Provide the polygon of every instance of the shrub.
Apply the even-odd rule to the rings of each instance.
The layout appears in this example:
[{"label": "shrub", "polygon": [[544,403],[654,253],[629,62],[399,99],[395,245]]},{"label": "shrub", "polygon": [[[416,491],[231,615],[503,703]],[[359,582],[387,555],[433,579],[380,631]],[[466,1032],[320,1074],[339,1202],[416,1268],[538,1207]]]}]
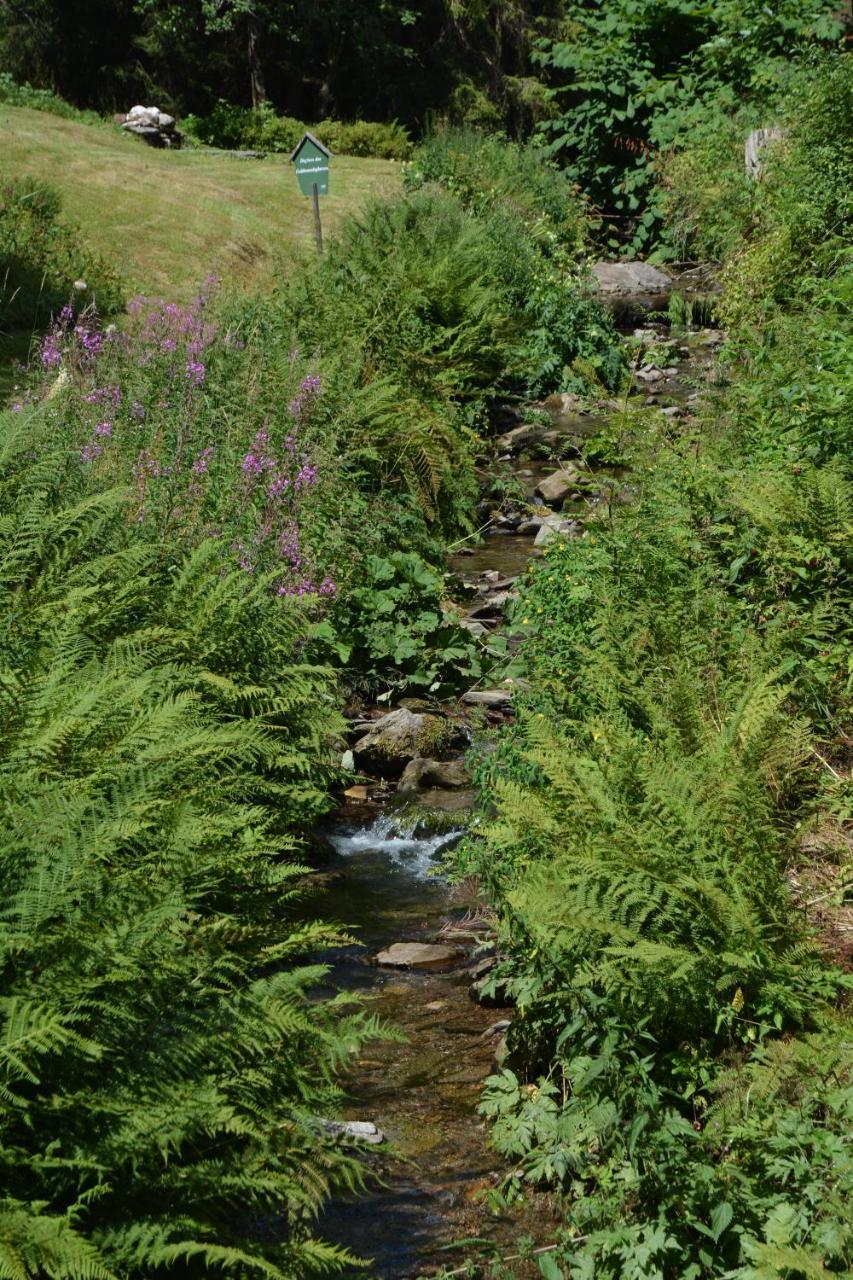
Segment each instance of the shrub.
[{"label": "shrub", "polygon": [[8,72],[0,71],[0,103],[42,111],[89,125],[104,125],[104,119],[94,111],[78,109],[50,90],[33,88],[29,83],[18,84]]},{"label": "shrub", "polygon": [[661,234],[662,203],[655,186],[658,160],[696,134],[712,136],[721,113],[743,106],[760,114],[786,80],[790,63],[804,48],[832,44],[841,33],[841,21],[833,0],[788,0],[770,7],[757,0],[728,0],[706,9],[687,0],[620,0],[612,5],[576,8],[557,39],[542,41],[537,56],[555,88],[561,110],[540,125],[550,154],[558,156],[615,228],[611,244],[627,243],[630,253],[648,252]]},{"label": "shrub", "polygon": [[257,108],[244,108],[221,100],[206,117],[188,116],[183,123],[189,132],[205,144],[230,149],[253,149],[288,153],[293,150],[305,132],[310,129],[330,150],[340,154],[396,160],[405,160],[411,152],[411,143],[405,129],[395,122],[386,123],[362,121],[348,124],[330,119],[310,126],[292,117],[277,115],[269,103]]},{"label": "shrub", "polygon": [[[837,242],[849,219],[846,163],[828,121],[845,115],[844,59],[810,80],[803,110],[751,203],[750,241],[735,235],[738,217],[705,191],[727,259],[725,311],[738,322],[726,355],[727,388],[679,430],[628,414],[635,496],[630,506],[600,504],[584,538],[551,544],[528,575],[511,621],[525,637],[512,665],[530,679],[519,723],[478,766],[486,817],[456,867],[480,875],[499,914],[502,962],[491,980],[517,998],[505,1067],[488,1081],[482,1111],[494,1120],[494,1142],[515,1170],[501,1194],[512,1199],[525,1180],[562,1192],[565,1228],[544,1274],[602,1278],[644,1275],[775,1280],[847,1274],[853,1262],[850,1205],[853,1182],[847,1140],[853,1081],[838,1051],[850,1038],[849,983],[821,953],[794,892],[804,859],[799,837],[804,821],[821,819],[824,778],[845,787],[851,702],[850,419],[845,397],[851,359],[849,251]],[[806,176],[806,154],[820,154],[825,163]]]},{"label": "shrub", "polygon": [[17,1276],[150,1276],[173,1267],[297,1278],[343,1269],[346,1255],[314,1237],[309,1223],[327,1192],[358,1185],[358,1171],[320,1124],[336,1103],[334,1070],[371,1027],[338,1002],[318,1003],[311,993],[325,970],[302,959],[334,935],[297,911],[305,885],[290,833],[322,808],[326,753],[339,724],[330,706],[329,675],[296,657],[307,624],[301,603],[276,597],[270,575],[248,575],[227,563],[215,541],[184,548],[147,520],[139,521],[132,491],[90,486],[87,467],[55,440],[46,409],[4,418],[0,497],[4,614],[0,771],[4,906],[1,941],[4,1089],[0,1105],[0,1255]]},{"label": "shrub", "polygon": [[359,121],[348,123],[325,120],[316,125],[312,130],[321,141],[334,152],[345,155],[404,161],[408,159],[412,151],[412,144],[406,129],[396,121],[388,122]]},{"label": "shrub", "polygon": [[81,309],[95,300],[105,315],[123,306],[122,289],[116,272],[88,247],[81,232],[61,217],[61,197],[52,187],[29,179],[20,179],[0,184],[0,325],[10,328],[43,325],[68,302]]}]

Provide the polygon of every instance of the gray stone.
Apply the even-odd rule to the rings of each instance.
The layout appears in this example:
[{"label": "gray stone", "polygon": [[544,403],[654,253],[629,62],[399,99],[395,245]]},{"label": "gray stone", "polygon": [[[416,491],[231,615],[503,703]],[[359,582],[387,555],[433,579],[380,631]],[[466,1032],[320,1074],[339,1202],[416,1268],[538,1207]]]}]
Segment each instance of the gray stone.
[{"label": "gray stone", "polygon": [[645,262],[611,262],[599,261],[592,266],[592,273],[598,290],[605,295],[624,296],[635,294],[655,294],[668,292],[672,286],[673,281],[671,276]]},{"label": "gray stone", "polygon": [[396,943],[376,955],[375,960],[378,965],[388,967],[422,970],[441,970],[451,968],[458,963],[464,954],[459,948],[444,945],[409,942],[410,943]]},{"label": "gray stone", "polygon": [[521,535],[531,535],[537,533],[543,524],[543,518],[535,516],[522,521],[517,531]]},{"label": "gray stone", "polygon": [[476,690],[472,689],[462,695],[461,701],[469,705],[480,705],[495,709],[508,707],[512,705],[512,695],[510,690],[490,689]]},{"label": "gray stone", "polygon": [[136,105],[128,113],[121,123],[122,129],[142,138],[152,145],[164,147],[179,147],[183,136],[175,129],[175,118],[155,107]]},{"label": "gray stone", "polygon": [[423,754],[419,746],[425,731],[431,737],[442,727],[439,718],[413,712],[405,707],[399,707],[373,723],[372,727],[353,745],[353,752],[356,764],[359,768],[382,777],[396,778],[401,775],[408,761]]},{"label": "gray stone", "polygon": [[653,383],[661,380],[664,376],[663,371],[656,366],[652,365],[646,365],[636,371],[635,376],[638,380],[648,383]]},{"label": "gray stone", "polygon": [[557,516],[553,516],[544,521],[534,540],[534,547],[541,547],[548,544],[553,539],[560,536],[578,536],[583,530],[583,525],[578,521]]},{"label": "gray stone", "polygon": [[561,469],[542,479],[536,487],[536,494],[549,504],[554,505],[561,504],[568,495],[576,491],[586,483],[586,479],[576,467],[570,465]]},{"label": "gray stone", "polygon": [[409,792],[432,788],[445,789],[461,789],[469,786],[472,781],[463,761],[439,761],[423,758],[415,758],[408,763],[398,784],[398,792]]},{"label": "gray stone", "polygon": [[534,424],[523,424],[504,433],[496,438],[495,443],[498,449],[502,452],[506,451],[511,452],[535,438],[540,429]]},{"label": "gray stone", "polygon": [[504,1018],[496,1021],[483,1032],[479,1038],[482,1043],[496,1035],[504,1033],[508,1030],[511,1024],[510,1019]]},{"label": "gray stone", "polygon": [[459,626],[469,632],[472,636],[477,637],[485,636],[489,634],[488,628],[478,621],[474,619],[465,618],[459,621]]},{"label": "gray stone", "polygon": [[386,1141],[386,1136],[373,1122],[357,1121],[335,1121],[322,1119],[320,1122],[323,1129],[330,1133],[343,1139],[349,1139],[362,1143],[373,1145],[381,1144]]}]

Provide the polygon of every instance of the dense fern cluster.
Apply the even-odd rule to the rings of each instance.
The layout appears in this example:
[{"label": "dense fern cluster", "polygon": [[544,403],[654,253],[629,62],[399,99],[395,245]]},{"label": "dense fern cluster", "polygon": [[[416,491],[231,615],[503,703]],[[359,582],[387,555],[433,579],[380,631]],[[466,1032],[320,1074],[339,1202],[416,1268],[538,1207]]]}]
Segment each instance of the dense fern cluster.
[{"label": "dense fern cluster", "polygon": [[371,1023],[338,1001],[317,1003],[310,994],[324,970],[304,961],[333,935],[299,909],[306,882],[289,833],[323,808],[325,755],[338,726],[328,674],[296,657],[306,624],[300,606],[272,596],[269,582],[224,565],[215,542],[188,551],[166,546],[128,519],[128,493],[115,488],[87,494],[77,465],[53,446],[43,412],[4,416],[0,492],[0,590],[4,623],[0,651],[0,816],[2,1013],[0,1115],[0,1275],[12,1278],[236,1274],[299,1278],[342,1268],[344,1255],[313,1237],[311,1221],[328,1190],[357,1184],[358,1174],[320,1123],[336,1105],[335,1068],[371,1032]]},{"label": "dense fern cluster", "polygon": [[[526,1179],[565,1192],[566,1235],[552,1260],[574,1278],[640,1276],[785,1280],[847,1274],[853,1265],[849,982],[822,953],[788,884],[801,836],[830,791],[836,812],[849,814],[850,619],[853,614],[851,419],[844,396],[853,352],[849,319],[850,262],[820,209],[841,207],[844,165],[820,176],[814,203],[805,184],[797,224],[823,227],[825,242],[783,295],[800,303],[789,315],[773,307],[775,275],[755,299],[760,266],[782,218],[766,217],[763,231],[731,267],[749,286],[733,293],[739,320],[728,355],[732,388],[677,433],[650,418],[634,442],[636,499],[628,508],[602,504],[586,537],[549,546],[523,588],[514,621],[526,638],[519,654],[534,676],[518,726],[479,768],[486,797],[497,807],[461,864],[480,873],[499,912],[504,960],[494,975],[517,999],[505,1069],[489,1081],[482,1109],[495,1120],[494,1142]],[[801,137],[811,138],[830,107],[838,76],[833,70],[805,98]],[[796,171],[807,159],[796,143],[784,162]]]}]

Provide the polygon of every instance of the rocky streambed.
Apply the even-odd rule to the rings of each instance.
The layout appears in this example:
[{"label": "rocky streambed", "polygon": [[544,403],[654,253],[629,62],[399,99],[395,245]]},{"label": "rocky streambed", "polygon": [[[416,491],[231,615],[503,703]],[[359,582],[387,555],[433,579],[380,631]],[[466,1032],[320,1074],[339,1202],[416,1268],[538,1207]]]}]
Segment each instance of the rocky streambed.
[{"label": "rocky streambed", "polygon": [[[360,991],[371,1009],[402,1032],[403,1040],[380,1042],[354,1064],[346,1081],[350,1130],[341,1136],[362,1150],[373,1179],[368,1197],[331,1204],[321,1225],[326,1236],[373,1260],[367,1274],[377,1280],[404,1280],[452,1271],[477,1249],[514,1259],[521,1235],[544,1247],[553,1237],[558,1218],[548,1195],[532,1194],[520,1211],[500,1212],[490,1194],[508,1172],[488,1146],[488,1132],[476,1109],[484,1080],[501,1061],[513,1010],[483,997],[483,985],[495,960],[492,922],[475,885],[450,886],[440,873],[442,858],[470,825],[474,799],[464,759],[473,739],[512,717],[515,680],[504,680],[496,688],[476,687],[448,706],[406,698],[395,708],[360,708],[351,719],[351,761],[363,778],[346,793],[332,823],[320,833],[326,847],[324,917],[358,925],[358,942],[333,954],[332,986]],[[512,413],[493,440],[493,459],[484,460],[480,537],[456,548],[449,556],[459,621],[485,645],[505,627],[520,575],[554,536],[581,537],[599,516],[604,503],[633,500],[630,475],[589,464],[583,443],[631,407],[641,405],[670,418],[688,415],[710,376],[721,333],[706,329],[672,335],[664,323],[635,321],[660,300],[620,294],[633,358],[631,391],[628,400],[592,402],[564,394]],[[537,1264],[512,1261],[514,1276],[540,1276]],[[502,464],[512,483],[495,485],[496,463]],[[454,1250],[459,1240],[480,1242]]]}]

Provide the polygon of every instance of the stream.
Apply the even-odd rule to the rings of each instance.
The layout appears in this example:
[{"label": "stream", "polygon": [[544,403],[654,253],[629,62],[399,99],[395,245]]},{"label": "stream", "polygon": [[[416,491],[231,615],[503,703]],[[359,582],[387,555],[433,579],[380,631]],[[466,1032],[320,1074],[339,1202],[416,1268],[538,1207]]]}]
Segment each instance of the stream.
[{"label": "stream", "polygon": [[[405,1040],[374,1043],[357,1061],[344,1083],[350,1101],[345,1118],[377,1125],[387,1141],[362,1149],[372,1177],[367,1194],[352,1202],[332,1202],[319,1223],[322,1235],[370,1261],[370,1280],[410,1280],[460,1268],[473,1249],[453,1242],[477,1240],[504,1258],[513,1256],[520,1235],[541,1246],[551,1240],[559,1217],[548,1194],[534,1193],[512,1214],[493,1211],[486,1195],[508,1172],[488,1143],[488,1128],[477,1112],[479,1097],[513,1010],[480,1005],[470,994],[479,955],[487,954],[488,923],[475,885],[451,886],[440,874],[442,855],[464,833],[473,799],[471,792],[429,791],[402,807],[388,786],[356,788],[320,836],[325,848],[322,917],[348,926],[358,921],[357,942],[330,956],[332,988],[359,991],[370,1009],[403,1033]],[[535,494],[536,486],[557,469],[561,458],[582,456],[583,440],[620,410],[611,402],[576,410],[572,397],[552,397],[542,405],[552,419],[503,455],[520,494],[516,510],[497,507],[478,545],[461,547],[449,559],[473,634],[486,634],[502,626],[502,600],[537,550],[531,520],[554,514]],[[674,339],[662,322],[637,327],[637,311],[620,313],[625,334],[667,356],[654,366],[636,359],[632,403],[652,405],[674,417],[685,416],[709,378],[721,336],[715,330],[692,330]],[[461,954],[445,972],[377,965],[375,955],[394,942],[449,942],[459,944]],[[606,470],[589,473],[596,483],[580,495],[569,495],[558,515],[574,520],[591,519],[604,491],[625,486],[623,475]],[[541,1275],[535,1263],[513,1263],[518,1280]],[[491,708],[485,714],[493,728],[511,711]],[[505,434],[495,441],[498,457],[512,437]],[[639,301],[640,316],[650,304]]]}]

